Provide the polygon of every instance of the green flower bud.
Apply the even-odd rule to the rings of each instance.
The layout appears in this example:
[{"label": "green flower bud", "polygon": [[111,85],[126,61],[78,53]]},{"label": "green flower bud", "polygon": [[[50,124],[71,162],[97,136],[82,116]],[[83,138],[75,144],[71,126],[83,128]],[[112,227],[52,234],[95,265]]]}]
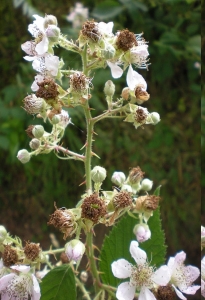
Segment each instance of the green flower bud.
[{"label": "green flower bud", "polygon": [[114,172],[111,178],[111,181],[118,186],[122,186],[124,183],[126,179],[125,174],[122,172]]},{"label": "green flower bud", "polygon": [[57,26],[57,18],[55,16],[51,15],[45,15],[44,22],[44,27],[45,29],[48,28],[49,25],[53,25]]},{"label": "green flower bud", "polygon": [[115,48],[111,45],[107,45],[106,49],[101,50],[101,55],[102,53],[103,58],[108,59],[110,59],[114,57],[116,52]]},{"label": "green flower bud", "polygon": [[104,92],[106,96],[110,96],[112,97],[114,95],[115,91],[115,87],[114,83],[110,80],[109,80],[105,83]]},{"label": "green flower bud", "polygon": [[153,181],[149,180],[151,179],[146,178],[142,180],[141,185],[141,190],[148,191],[150,191],[151,190],[153,185]]},{"label": "green flower bud", "polygon": [[95,166],[91,172],[91,176],[92,180],[96,183],[100,183],[103,182],[106,177],[106,172],[105,168],[99,166]]},{"label": "green flower bud", "polygon": [[47,27],[45,34],[46,32],[47,39],[48,37],[49,42],[53,43],[57,43],[59,39],[60,34],[60,30],[57,26],[53,25],[48,25],[48,29]]},{"label": "green flower bud", "polygon": [[38,149],[40,145],[40,141],[38,139],[34,138],[30,141],[29,145],[30,147],[30,148],[34,150]]},{"label": "green flower bud", "polygon": [[61,117],[58,115],[54,115],[51,120],[51,123],[54,125],[58,124],[61,120]]},{"label": "green flower bud", "polygon": [[72,240],[65,245],[65,251],[66,255],[70,261],[74,260],[75,262],[79,261],[82,257],[85,251],[85,247],[83,243],[79,240],[76,239]]},{"label": "green flower bud", "polygon": [[151,118],[155,126],[160,120],[160,115],[156,112],[152,112],[150,115]]},{"label": "green flower bud", "polygon": [[25,164],[25,163],[29,162],[30,158],[30,153],[25,149],[21,149],[23,150],[18,151],[17,157],[21,162],[21,163]]},{"label": "green flower bud", "polygon": [[4,226],[0,225],[0,241],[1,243],[6,239],[7,235],[7,231]]},{"label": "green flower bud", "polygon": [[38,139],[42,137],[44,133],[44,129],[42,125],[35,125],[32,130],[32,135],[33,133],[34,137]]}]

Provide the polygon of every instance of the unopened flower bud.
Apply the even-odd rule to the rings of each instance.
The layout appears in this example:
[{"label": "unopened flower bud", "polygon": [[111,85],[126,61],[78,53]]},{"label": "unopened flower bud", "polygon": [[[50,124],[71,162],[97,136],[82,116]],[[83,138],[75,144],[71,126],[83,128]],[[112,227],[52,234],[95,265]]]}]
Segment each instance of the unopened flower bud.
[{"label": "unopened flower bud", "polygon": [[130,185],[124,184],[121,189],[121,191],[126,191],[130,193],[132,193],[132,187]]},{"label": "unopened flower bud", "polygon": [[34,137],[38,139],[42,137],[44,133],[44,129],[42,125],[35,125],[32,130],[32,132],[34,136]]},{"label": "unopened flower bud", "polygon": [[2,243],[5,239],[7,236],[7,231],[4,226],[0,225],[0,242]]},{"label": "unopened flower bud", "polygon": [[86,271],[82,271],[80,275],[80,278],[83,283],[86,283],[88,278],[88,273]]},{"label": "unopened flower bud", "polygon": [[129,98],[130,92],[129,94],[130,90],[129,87],[124,87],[126,88],[123,88],[121,95],[124,100],[128,100]]},{"label": "unopened flower bud", "polygon": [[49,25],[53,25],[57,26],[57,18],[55,16],[51,15],[45,15],[44,20],[44,27],[45,29],[48,28]]},{"label": "unopened flower bud", "polygon": [[83,243],[80,241],[76,239],[72,240],[65,245],[65,252],[69,260],[69,261],[73,261],[72,260],[76,262],[80,260],[82,257],[85,251],[85,247]]},{"label": "unopened flower bud", "polygon": [[53,43],[57,43],[59,39],[60,34],[60,30],[59,27],[58,27],[54,25],[48,25],[48,26],[45,33],[46,33],[47,39],[48,37],[49,42]]},{"label": "unopened flower bud", "polygon": [[109,80],[105,83],[104,92],[106,96],[110,96],[112,97],[114,95],[115,91],[115,87],[114,83],[110,80]]},{"label": "unopened flower bud", "polygon": [[18,151],[17,157],[21,162],[21,163],[25,164],[25,163],[29,162],[30,158],[30,153],[25,149],[21,149],[23,150]]},{"label": "unopened flower bud", "polygon": [[150,113],[150,116],[155,126],[160,120],[160,116],[157,112],[154,112]]},{"label": "unopened flower bud", "polygon": [[30,148],[34,150],[38,149],[40,145],[40,141],[38,139],[34,138],[30,141],[29,145],[30,147]]},{"label": "unopened flower bud", "polygon": [[111,45],[107,45],[106,49],[101,50],[101,52],[102,56],[106,59],[110,59],[114,57],[116,52],[115,48]]},{"label": "unopened flower bud", "polygon": [[61,117],[58,115],[54,115],[51,120],[51,123],[54,125],[58,124],[61,120]]},{"label": "unopened flower bud", "polygon": [[125,174],[122,172],[114,172],[111,178],[111,181],[118,186],[122,186],[126,179]]},{"label": "unopened flower bud", "polygon": [[149,239],[150,239],[151,235],[151,232],[148,225],[146,224],[139,224],[135,225],[135,226],[133,230],[133,232],[136,236],[137,241],[139,242],[143,242]]},{"label": "unopened flower bud", "polygon": [[95,183],[99,183],[103,182],[106,177],[106,172],[105,168],[99,166],[95,166],[91,171],[91,178]]},{"label": "unopened flower bud", "polygon": [[150,191],[151,190],[153,185],[153,181],[152,181],[147,178],[146,178],[142,180],[141,185],[141,189],[145,191]]}]

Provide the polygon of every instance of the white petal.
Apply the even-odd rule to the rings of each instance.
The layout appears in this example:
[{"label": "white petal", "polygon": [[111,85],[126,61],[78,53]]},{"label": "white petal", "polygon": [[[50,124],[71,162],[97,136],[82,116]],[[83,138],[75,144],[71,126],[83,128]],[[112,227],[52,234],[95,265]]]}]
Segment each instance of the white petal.
[{"label": "white petal", "polygon": [[170,257],[168,261],[167,265],[170,270],[170,272],[172,272],[174,268],[174,257]]},{"label": "white petal", "polygon": [[[1,300],[11,300],[10,295],[9,297],[8,293],[5,293],[1,295]],[[12,298],[12,300],[13,300],[13,299]]]},{"label": "white petal", "polygon": [[35,276],[32,274],[33,285],[32,296],[32,300],[39,300],[41,296],[39,283],[38,282]]},{"label": "white petal", "polygon": [[123,282],[125,283],[121,283],[118,287],[117,289],[116,298],[119,300],[133,300],[134,298],[135,290],[136,288],[132,286],[131,286],[129,282]]},{"label": "white petal", "polygon": [[25,43],[21,45],[21,49],[27,53],[25,54],[31,55],[35,55],[35,51],[34,49],[35,47],[35,43],[33,42],[28,41],[26,42]]},{"label": "white petal", "polygon": [[161,286],[163,286],[167,285],[171,278],[171,275],[168,267],[166,266],[162,266],[157,270],[155,271],[151,278],[155,283]]},{"label": "white petal", "polygon": [[138,245],[139,245],[137,241],[132,241],[130,245],[130,251],[131,255],[134,259],[137,264],[141,265],[145,263],[147,259],[147,255],[145,251],[139,248]]},{"label": "white petal", "polygon": [[178,297],[183,300],[187,300],[187,298],[176,288],[173,284],[172,286],[174,289]]},{"label": "white petal", "polygon": [[30,266],[22,265],[14,265],[16,266],[11,266],[11,270],[12,269],[19,271],[23,273],[28,273],[30,269]]},{"label": "white petal", "polygon": [[138,300],[156,300],[155,296],[153,294],[150,290],[146,288],[142,288],[139,295]]},{"label": "white petal", "polygon": [[115,78],[120,78],[122,76],[123,72],[123,70],[116,64],[112,63],[108,61],[107,62],[107,63],[111,70],[112,77]]},{"label": "white petal", "polygon": [[181,264],[185,261],[186,257],[186,253],[184,251],[180,251],[182,252],[177,253],[175,257],[175,262],[179,264]]},{"label": "white petal", "polygon": [[37,44],[35,49],[38,54],[41,55],[45,54],[47,52],[48,48],[48,46],[49,42],[47,37],[45,36],[43,36],[43,39]]},{"label": "white petal", "polygon": [[132,266],[127,260],[123,259],[118,259],[120,260],[114,261],[111,265],[112,271],[114,276],[121,279],[130,277],[131,276]]},{"label": "white petal", "polygon": [[132,90],[133,90],[139,85],[143,86],[145,91],[147,88],[147,84],[143,77],[137,72],[133,70],[132,66],[130,65],[128,70],[126,79],[127,81],[128,87]]},{"label": "white petal", "polygon": [[32,61],[35,60],[35,56],[24,56],[23,58],[28,61]]},{"label": "white petal", "polygon": [[198,277],[199,277],[200,273],[199,269],[196,267],[190,265],[190,266],[185,267],[185,273],[186,271],[185,276],[186,276],[190,279],[192,280],[193,283]]},{"label": "white petal", "polygon": [[193,294],[192,295],[196,293],[196,291],[201,287],[198,285],[194,285],[189,287],[185,290],[183,290],[183,293],[189,294]]},{"label": "white petal", "polygon": [[33,69],[39,72],[41,72],[42,69],[42,65],[41,60],[37,58],[38,59],[34,59],[32,65]]},{"label": "white petal", "polygon": [[36,14],[33,15],[33,16],[36,20],[33,22],[38,28],[41,32],[44,32],[44,23],[45,19],[43,17],[39,16]]},{"label": "white petal", "polygon": [[45,57],[45,62],[46,68],[49,72],[50,70],[50,72],[52,76],[56,76],[58,72],[59,61],[59,57],[55,56],[51,55],[53,56]]},{"label": "white petal", "polygon": [[6,275],[1,278],[0,281],[0,291],[3,291],[7,286],[11,280],[15,277],[16,277],[18,276],[13,273],[10,274]]}]

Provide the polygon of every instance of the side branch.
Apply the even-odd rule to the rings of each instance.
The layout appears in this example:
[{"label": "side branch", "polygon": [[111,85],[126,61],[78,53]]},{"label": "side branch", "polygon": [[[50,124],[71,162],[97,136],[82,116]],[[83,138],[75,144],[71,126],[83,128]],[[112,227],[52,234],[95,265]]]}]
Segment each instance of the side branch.
[{"label": "side branch", "polygon": [[58,144],[55,148],[55,149],[57,152],[60,151],[64,153],[66,155],[73,156],[73,159],[84,161],[85,161],[85,156],[83,155],[81,155],[77,153],[71,151],[61,146],[58,146]]},{"label": "side branch", "polygon": [[110,118],[116,118],[116,115],[112,115],[114,114],[124,112],[124,108],[126,107],[119,107],[121,108],[117,108],[112,110],[108,110],[104,113],[96,117],[92,118],[92,120],[93,124],[94,124],[99,121],[101,120],[109,117]]}]

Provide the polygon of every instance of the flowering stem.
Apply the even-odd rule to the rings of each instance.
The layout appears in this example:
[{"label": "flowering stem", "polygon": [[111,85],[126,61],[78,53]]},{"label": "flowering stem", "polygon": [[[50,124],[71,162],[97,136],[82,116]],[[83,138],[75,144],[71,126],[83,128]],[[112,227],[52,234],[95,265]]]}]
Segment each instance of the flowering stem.
[{"label": "flowering stem", "polygon": [[87,291],[84,286],[84,284],[78,279],[79,278],[75,276],[76,285],[80,288],[83,293],[83,298],[88,299],[86,300],[91,300],[91,299]]},{"label": "flowering stem", "polygon": [[60,248],[58,249],[51,250],[53,249],[51,249],[47,251],[43,251],[43,252],[45,255],[48,254],[55,254],[60,253],[65,251],[65,248]]},{"label": "flowering stem", "polygon": [[78,154],[69,150],[64,148],[65,147],[59,146],[57,145],[55,148],[56,151],[60,151],[67,155],[69,155],[73,156],[73,158],[77,160],[81,160],[83,161],[85,160],[85,156]]},{"label": "flowering stem", "polygon": [[116,116],[112,116],[112,114],[116,114],[117,113],[122,112],[124,111],[124,107],[119,107],[121,108],[112,109],[114,110],[109,110],[102,114],[96,117],[92,118],[92,121],[95,123],[105,118],[111,117],[112,118],[116,118]]},{"label": "flowering stem", "polygon": [[66,49],[66,50],[75,52],[80,53],[80,51],[79,47],[72,42],[68,41],[66,38],[61,35],[60,34],[58,42],[60,46]]}]

